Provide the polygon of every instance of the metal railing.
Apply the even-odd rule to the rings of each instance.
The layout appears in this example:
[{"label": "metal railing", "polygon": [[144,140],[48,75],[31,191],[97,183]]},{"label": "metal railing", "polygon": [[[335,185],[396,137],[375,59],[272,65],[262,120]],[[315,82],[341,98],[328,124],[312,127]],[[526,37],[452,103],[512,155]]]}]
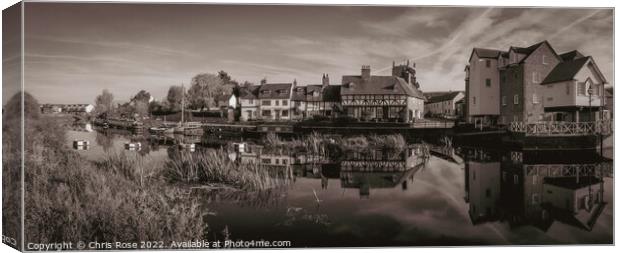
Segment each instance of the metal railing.
[{"label": "metal railing", "polygon": [[533,123],[519,122],[511,122],[509,126],[509,132],[523,133],[527,136],[581,136],[599,134],[607,135],[611,133],[613,129],[613,124],[608,120],[602,120],[604,121],[586,122],[566,122],[560,121],[538,122]]}]

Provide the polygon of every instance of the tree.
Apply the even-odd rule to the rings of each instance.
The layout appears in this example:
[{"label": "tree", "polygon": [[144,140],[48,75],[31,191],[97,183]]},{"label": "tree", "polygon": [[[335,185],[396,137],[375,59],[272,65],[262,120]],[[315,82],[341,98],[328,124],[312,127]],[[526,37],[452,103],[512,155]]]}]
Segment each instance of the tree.
[{"label": "tree", "polygon": [[149,103],[151,99],[151,97],[150,93],[144,90],[140,90],[131,100],[133,105],[134,112],[140,115],[147,115],[149,112]]},{"label": "tree", "polygon": [[170,87],[166,98],[169,105],[171,111],[176,111],[181,110],[181,105],[183,98],[184,94],[182,86],[176,86],[174,85]]},{"label": "tree", "polygon": [[113,101],[114,97],[112,93],[111,93],[106,89],[104,89],[101,94],[96,97],[95,102],[95,110],[97,114],[108,114],[112,112],[113,108]]},{"label": "tree", "polygon": [[202,73],[204,74],[199,74],[193,77],[191,81],[191,85],[188,91],[188,97],[189,103],[191,108],[196,109],[208,109],[212,107],[216,106],[216,101],[215,97],[226,92],[231,92],[231,90],[227,90],[221,77],[212,74]]}]

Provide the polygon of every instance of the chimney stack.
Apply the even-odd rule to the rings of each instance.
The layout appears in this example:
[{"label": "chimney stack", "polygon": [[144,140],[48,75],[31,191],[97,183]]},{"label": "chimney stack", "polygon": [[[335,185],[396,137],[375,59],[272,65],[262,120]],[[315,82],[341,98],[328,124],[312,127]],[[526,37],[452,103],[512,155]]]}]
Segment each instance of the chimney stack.
[{"label": "chimney stack", "polygon": [[329,85],[329,78],[328,74],[323,74],[322,83],[322,85],[327,86],[325,85]]},{"label": "chimney stack", "polygon": [[362,65],[361,72],[361,76],[364,81],[368,81],[370,80],[371,72],[370,65]]}]

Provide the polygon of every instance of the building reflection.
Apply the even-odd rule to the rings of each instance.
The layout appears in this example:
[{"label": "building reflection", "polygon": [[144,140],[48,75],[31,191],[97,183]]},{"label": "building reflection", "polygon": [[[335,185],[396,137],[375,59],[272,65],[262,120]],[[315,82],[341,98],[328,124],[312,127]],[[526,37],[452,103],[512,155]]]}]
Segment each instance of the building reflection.
[{"label": "building reflection", "polygon": [[268,151],[262,146],[244,144],[233,144],[233,152],[229,153],[229,159],[242,163],[256,163],[269,168],[282,171],[293,170],[293,180],[299,177],[317,179],[321,180],[321,186],[324,190],[329,186],[330,182],[337,181],[342,188],[358,189],[360,198],[369,198],[372,189],[391,188],[399,187],[403,190],[407,190],[416,172],[424,166],[426,160],[424,156],[429,151],[425,151],[423,146],[416,146],[400,151],[378,149],[374,150],[366,150],[362,152],[345,152],[342,156],[336,157],[306,153],[288,153],[280,151]]},{"label": "building reflection", "polygon": [[560,154],[553,152],[519,152],[515,151],[494,154],[479,150],[462,150],[466,159],[465,172],[465,199],[469,206],[469,212],[472,223],[477,224],[494,221],[507,222],[511,227],[528,226],[534,226],[546,232],[554,222],[559,222],[585,230],[591,231],[606,203],[603,199],[604,183],[604,177],[611,177],[612,166],[610,161],[602,161],[601,157],[594,153],[582,152],[570,154],[564,151]]}]

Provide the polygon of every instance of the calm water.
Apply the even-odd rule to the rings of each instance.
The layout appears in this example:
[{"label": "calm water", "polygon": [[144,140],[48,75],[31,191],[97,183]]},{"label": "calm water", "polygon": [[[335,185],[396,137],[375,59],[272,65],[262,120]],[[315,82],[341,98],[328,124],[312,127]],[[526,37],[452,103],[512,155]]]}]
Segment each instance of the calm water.
[{"label": "calm water", "polygon": [[[494,151],[461,147],[454,148],[431,146],[429,158],[424,158],[429,146],[415,145],[410,149],[399,153],[376,150],[360,153],[349,153],[335,157],[266,152],[258,147],[248,147],[237,152],[231,152],[229,157],[239,163],[262,163],[266,169],[288,172],[292,177],[289,185],[280,189],[251,193],[212,193],[198,195],[213,214],[206,218],[210,228],[209,239],[222,239],[226,229],[231,239],[248,240],[290,240],[294,247],[323,246],[469,245],[492,244],[584,244],[613,243],[613,174],[610,167],[602,166],[598,157],[593,154],[548,154],[511,151]],[[89,159],[96,160],[109,151],[124,152],[138,152],[154,160],[167,160],[166,142],[149,140],[124,133],[106,133],[71,130],[68,135],[70,143],[76,139],[91,141],[90,148],[78,151]],[[124,143],[143,142],[141,150],[126,150]]]}]

